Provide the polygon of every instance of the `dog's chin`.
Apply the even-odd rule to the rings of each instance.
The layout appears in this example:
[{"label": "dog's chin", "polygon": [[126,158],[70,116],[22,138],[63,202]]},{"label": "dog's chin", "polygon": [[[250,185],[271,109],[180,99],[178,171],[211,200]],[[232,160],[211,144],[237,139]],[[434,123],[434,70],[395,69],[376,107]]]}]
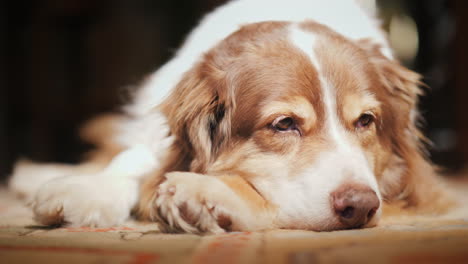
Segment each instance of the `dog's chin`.
[{"label": "dog's chin", "polygon": [[346,230],[359,229],[372,228],[376,226],[377,226],[377,222],[372,221],[372,224],[371,222],[367,224],[361,226],[353,227],[349,227],[341,223],[338,220],[334,219],[325,225],[309,227],[310,228],[298,228],[301,229],[308,230],[318,232],[328,232]]},{"label": "dog's chin", "polygon": [[332,216],[326,218],[321,220],[316,219],[313,221],[298,220],[288,222],[281,225],[281,229],[298,230],[306,230],[318,232],[327,232],[344,230],[361,229],[372,228],[377,226],[380,220],[381,214],[381,210],[379,209],[372,218],[369,222],[363,225],[359,226],[350,227],[344,223],[341,222],[338,217]]}]

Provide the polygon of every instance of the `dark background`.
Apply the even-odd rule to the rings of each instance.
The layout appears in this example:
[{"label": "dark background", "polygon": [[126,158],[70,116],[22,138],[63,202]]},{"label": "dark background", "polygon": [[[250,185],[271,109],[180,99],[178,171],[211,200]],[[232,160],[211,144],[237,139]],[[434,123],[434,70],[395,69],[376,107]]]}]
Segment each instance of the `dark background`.
[{"label": "dark background", "polygon": [[[117,111],[127,97],[128,91],[142,79],[171,57],[186,35],[196,24],[202,15],[225,1],[215,0],[160,1],[152,0],[115,0],[111,1],[87,0],[65,0],[21,1],[8,0],[0,3],[0,179],[7,179],[15,160],[23,156],[38,161],[77,162],[85,151],[92,147],[79,140],[77,130],[84,121],[101,112]],[[403,15],[412,17],[417,25],[419,41],[419,48],[415,58],[406,65],[425,75],[425,82],[431,87],[427,95],[421,102],[422,113],[426,119],[424,130],[434,144],[431,150],[431,158],[438,164],[451,171],[461,169],[468,159],[468,73],[465,68],[468,63],[468,0],[419,0],[411,1],[379,0],[386,29],[393,15]]]}]

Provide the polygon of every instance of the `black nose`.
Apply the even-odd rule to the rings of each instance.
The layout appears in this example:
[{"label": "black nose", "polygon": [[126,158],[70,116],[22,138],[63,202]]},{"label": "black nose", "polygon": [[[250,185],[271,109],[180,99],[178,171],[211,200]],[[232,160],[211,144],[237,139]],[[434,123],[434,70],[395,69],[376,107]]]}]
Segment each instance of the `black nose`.
[{"label": "black nose", "polygon": [[354,184],[352,185],[345,185],[340,187],[331,194],[332,207],[336,215],[345,228],[358,228],[363,226],[369,222],[375,214],[381,204],[375,192],[367,186]]}]

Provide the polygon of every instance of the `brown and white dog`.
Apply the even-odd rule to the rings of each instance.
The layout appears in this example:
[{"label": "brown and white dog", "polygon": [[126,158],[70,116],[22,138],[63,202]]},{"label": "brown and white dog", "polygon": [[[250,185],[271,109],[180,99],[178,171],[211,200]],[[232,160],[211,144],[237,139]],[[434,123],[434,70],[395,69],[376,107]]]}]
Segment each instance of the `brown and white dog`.
[{"label": "brown and white dog", "polygon": [[420,76],[403,67],[393,59],[388,44],[375,19],[352,0],[291,0],[287,1],[263,0],[237,0],[229,3],[208,15],[192,33],[176,56],[148,79],[135,96],[134,102],[126,107],[126,115],[101,117],[91,122],[84,130],[84,137],[96,143],[99,148],[88,161],[78,166],[18,164],[10,184],[13,189],[31,199],[37,220],[44,224],[67,224],[77,226],[108,226],[120,224],[129,217],[132,210],[139,219],[160,222],[166,230],[198,233],[283,228],[317,230],[331,230],[375,226],[381,217],[383,204],[395,204],[408,209],[438,210],[441,193],[432,167],[424,157],[423,138],[416,126],[419,117],[416,107],[419,94]]}]

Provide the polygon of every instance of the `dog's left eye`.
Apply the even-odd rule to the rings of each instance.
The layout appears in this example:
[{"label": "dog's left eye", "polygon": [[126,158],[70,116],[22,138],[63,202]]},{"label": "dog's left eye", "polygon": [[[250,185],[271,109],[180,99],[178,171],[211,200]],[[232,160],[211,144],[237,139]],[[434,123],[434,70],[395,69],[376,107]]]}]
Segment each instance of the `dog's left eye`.
[{"label": "dog's left eye", "polygon": [[368,127],[374,122],[375,118],[373,114],[369,113],[365,113],[361,114],[357,121],[355,123],[355,127],[358,128],[364,128]]}]

